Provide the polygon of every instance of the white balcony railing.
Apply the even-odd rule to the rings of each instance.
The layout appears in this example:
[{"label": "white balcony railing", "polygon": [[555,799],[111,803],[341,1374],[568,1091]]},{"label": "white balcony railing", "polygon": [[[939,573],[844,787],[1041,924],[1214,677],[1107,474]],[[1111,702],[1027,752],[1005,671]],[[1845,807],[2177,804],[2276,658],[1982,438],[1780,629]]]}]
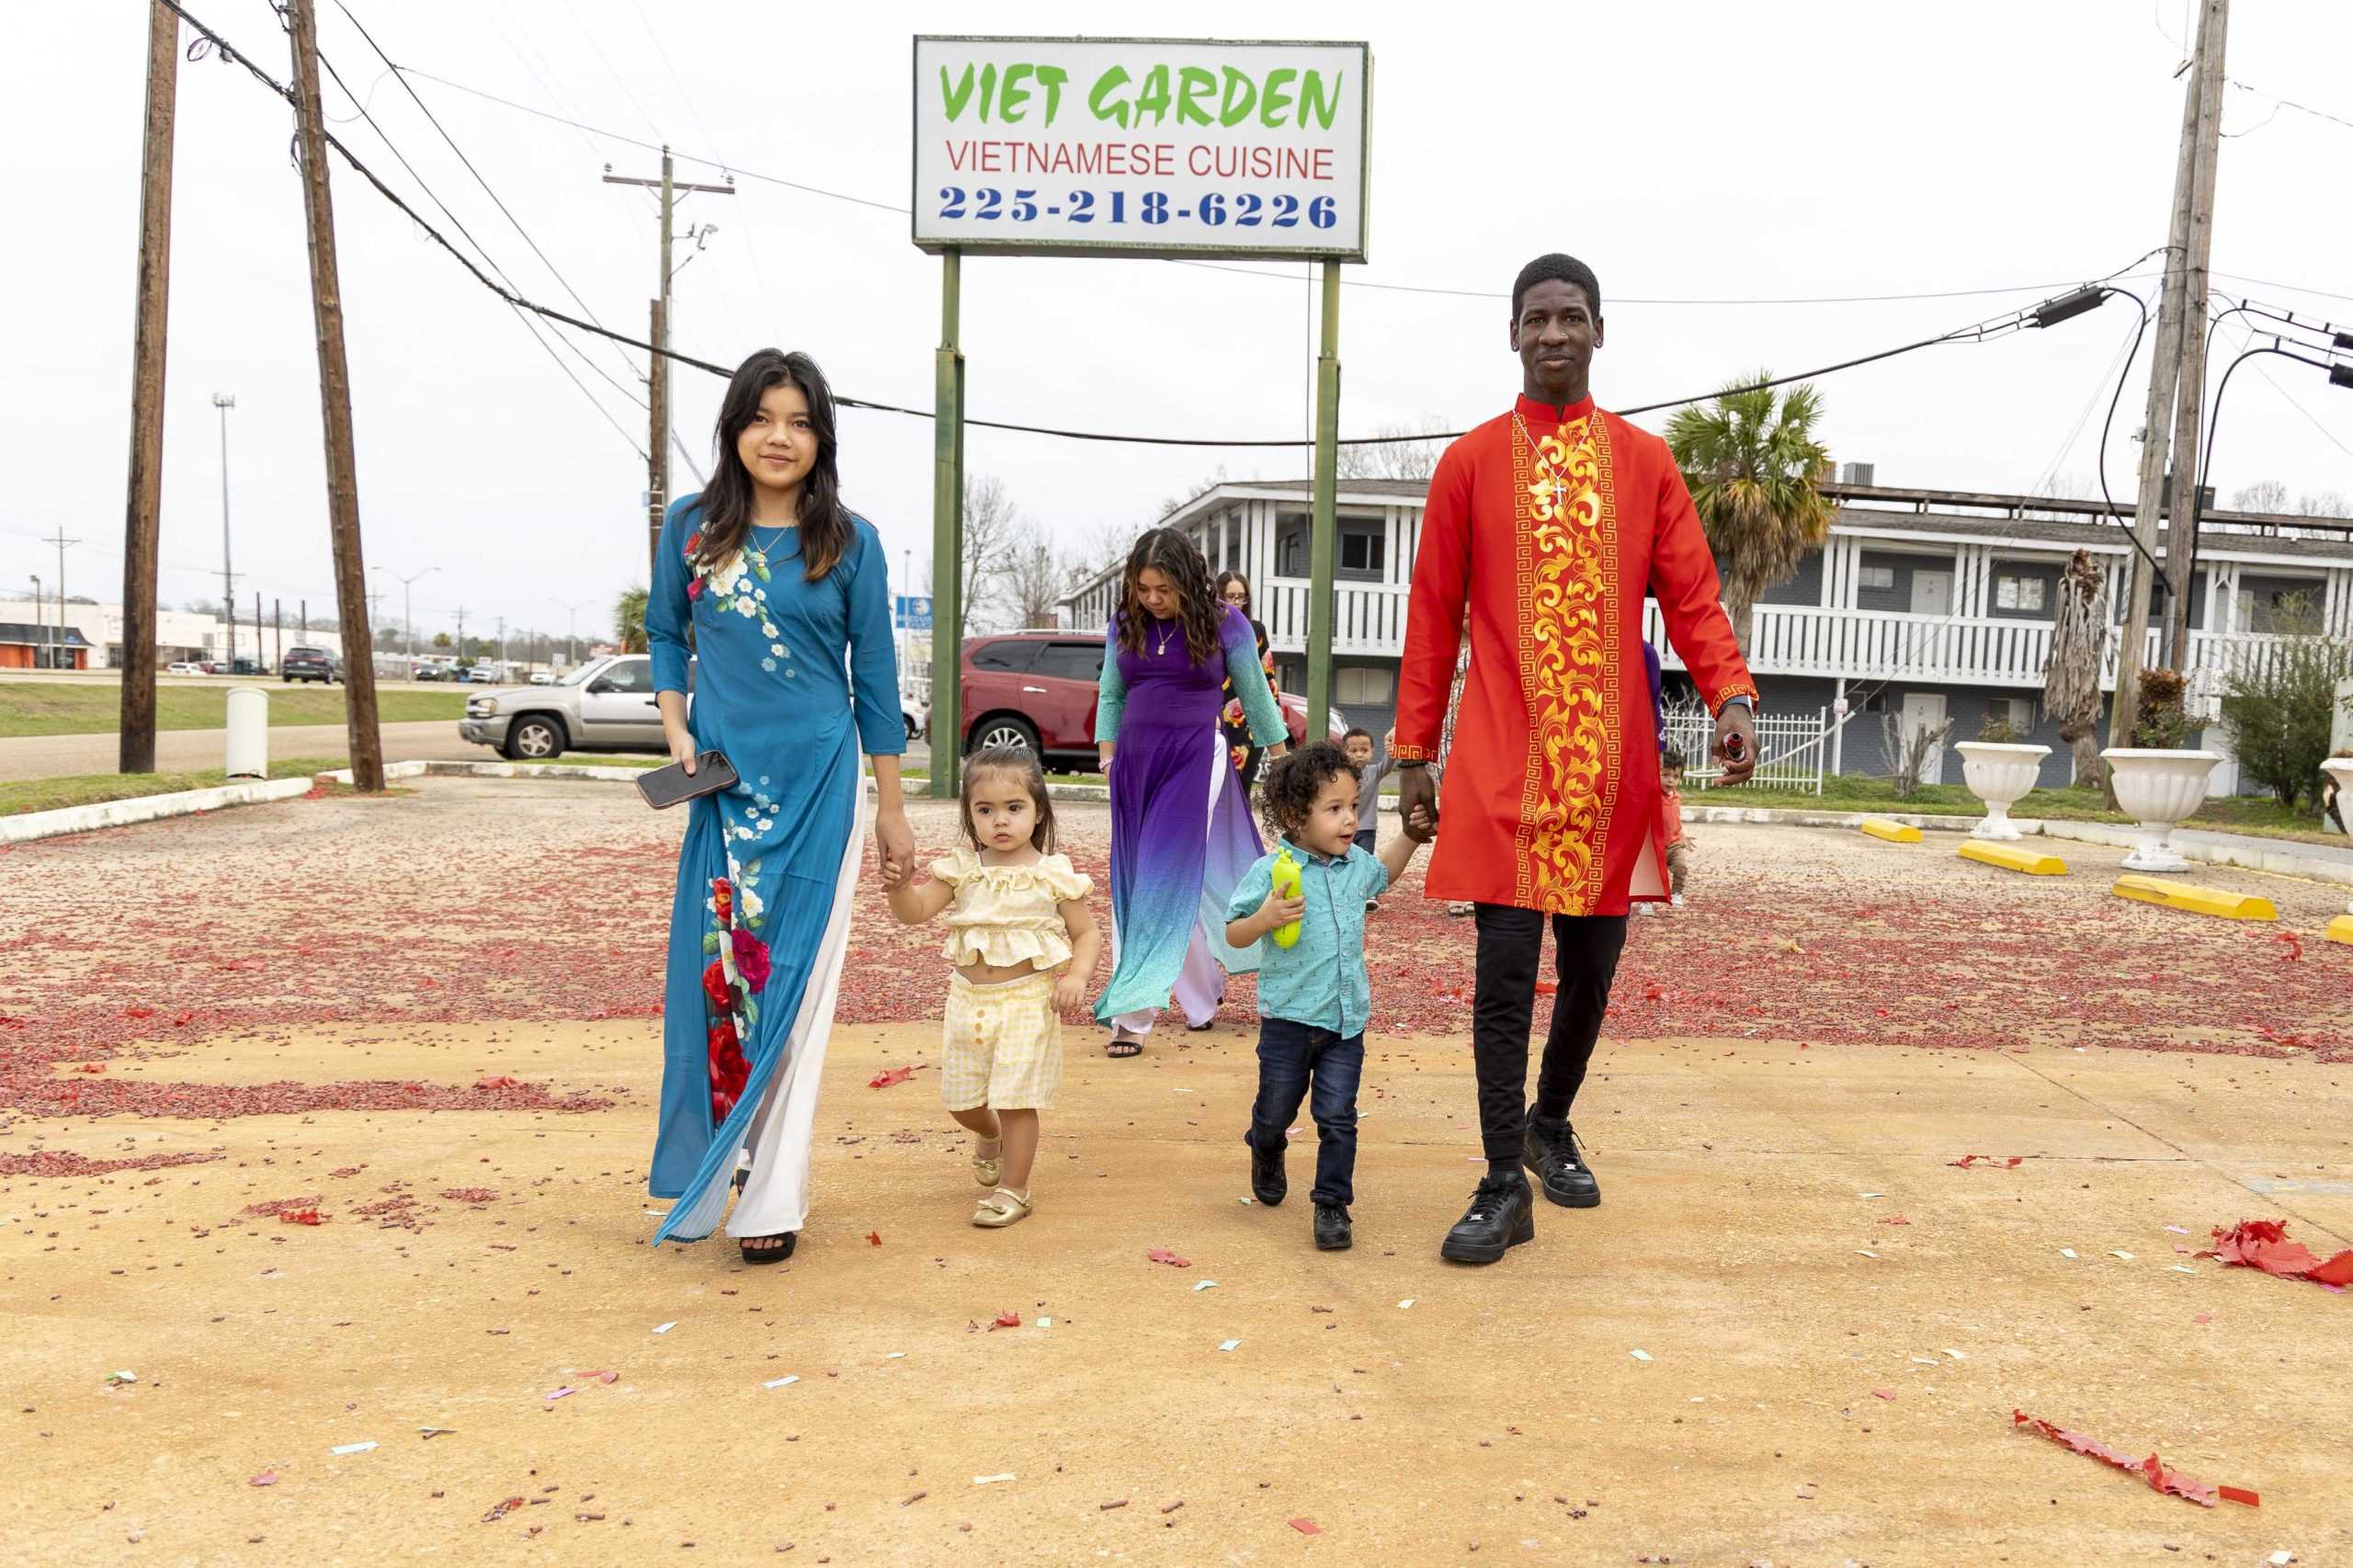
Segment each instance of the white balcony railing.
[{"label": "white balcony railing", "polygon": [[[1748,661],[1758,676],[1788,676],[2040,688],[2053,629],[2049,622],[1995,618],[1960,618],[1802,606],[1758,605]],[[1408,591],[1404,585],[1336,584],[1334,652],[1345,656],[1395,656],[1402,653]],[[2189,667],[2199,673],[2192,688],[2212,699],[2233,670],[2252,668],[2283,640],[2276,634],[2192,631]],[[1305,651],[1309,585],[1299,579],[1269,579],[1260,587],[1257,607],[1274,649],[1289,653]],[[1668,642],[1659,608],[1654,600],[1644,606],[1644,632],[1670,670],[1683,667]],[[2116,675],[2117,639],[2110,635],[2102,684],[2112,690]],[[2151,628],[2143,650],[2144,665],[2158,662],[2159,631]]]}]

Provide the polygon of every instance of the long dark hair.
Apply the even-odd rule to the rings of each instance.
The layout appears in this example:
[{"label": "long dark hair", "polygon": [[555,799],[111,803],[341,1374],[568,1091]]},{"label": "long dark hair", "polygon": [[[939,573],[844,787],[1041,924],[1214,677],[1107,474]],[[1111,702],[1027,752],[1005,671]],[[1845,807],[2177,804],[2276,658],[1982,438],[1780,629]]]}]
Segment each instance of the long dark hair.
[{"label": "long dark hair", "polygon": [[1225,569],[1217,574],[1214,585],[1218,597],[1222,601],[1229,585],[1237,582],[1244,587],[1245,597],[1241,608],[1245,617],[1255,617],[1253,595],[1250,581],[1245,574]]},{"label": "long dark hair", "polygon": [[1213,593],[1206,560],[1192,540],[1177,528],[1155,528],[1142,535],[1131,549],[1123,574],[1121,601],[1114,619],[1120,648],[1141,655],[1143,650],[1145,616],[1136,588],[1142,571],[1156,568],[1170,579],[1180,598],[1180,615],[1189,660],[1197,665],[1212,663],[1221,657],[1220,622],[1228,607]]},{"label": "long dark hair", "polygon": [[716,423],[714,472],[701,494],[702,531],[692,551],[698,560],[716,566],[741,551],[751,527],[754,481],[737,453],[737,440],[757,414],[765,392],[788,382],[802,392],[818,445],[817,457],[802,483],[797,504],[800,543],[807,580],[823,579],[847,551],[851,540],[851,525],[839,499],[835,405],[828,383],[813,358],[798,351],[788,353],[771,347],[755,351],[741,363],[729,382]]},{"label": "long dark hair", "polygon": [[980,749],[964,762],[960,802],[963,833],[976,849],[983,846],[972,820],[972,801],[976,779],[985,774],[1006,774],[1019,778],[1028,790],[1038,821],[1031,835],[1031,844],[1043,855],[1056,852],[1056,824],[1051,801],[1037,754],[1027,746],[997,745]]}]

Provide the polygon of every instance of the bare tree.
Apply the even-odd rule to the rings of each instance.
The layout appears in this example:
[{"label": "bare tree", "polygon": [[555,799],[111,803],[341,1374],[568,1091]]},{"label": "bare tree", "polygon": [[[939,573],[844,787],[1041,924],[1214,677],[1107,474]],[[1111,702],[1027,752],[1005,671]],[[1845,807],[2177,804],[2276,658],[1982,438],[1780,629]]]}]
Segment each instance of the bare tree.
[{"label": "bare tree", "polygon": [[[967,475],[964,485],[960,638],[997,625],[1000,615],[1012,609],[1008,575],[1028,522],[999,478],[992,475]],[[926,562],[926,574],[933,572],[934,562]]]},{"label": "bare tree", "polygon": [[2052,714],[2060,720],[2060,736],[2072,746],[2077,782],[2098,785],[2105,778],[2097,734],[2102,704],[2101,679],[2108,632],[2108,605],[2104,575],[2084,550],[2076,551],[2062,578],[2051,646],[2044,671],[2046,702]]},{"label": "bare tree", "polygon": [[1899,714],[1893,708],[1881,714],[1885,750],[1894,770],[1893,781],[1894,794],[1900,800],[1908,800],[1918,792],[1928,756],[1944,744],[1955,725],[1949,718],[1937,725],[1919,724],[1905,735]]},{"label": "bare tree", "polygon": [[1064,565],[1043,538],[1034,536],[1012,551],[1004,576],[1006,595],[1017,626],[1027,629],[1047,628],[1055,625],[1057,602],[1064,589]]},{"label": "bare tree", "polygon": [[2267,479],[2241,488],[2231,496],[2231,509],[2256,513],[2282,514],[2290,511],[2288,487],[2277,479]]},{"label": "bare tree", "polygon": [[1336,451],[1337,473],[1343,479],[1378,479],[1427,482],[1433,472],[1443,448],[1436,437],[1441,423],[1435,415],[1425,415],[1417,423],[1387,422],[1375,432],[1381,439],[1379,445],[1341,446]]},{"label": "bare tree", "polygon": [[2347,519],[2353,519],[2353,502],[2339,492],[2325,491],[2306,494],[2300,497],[2294,509],[2302,515],[2309,517]]}]

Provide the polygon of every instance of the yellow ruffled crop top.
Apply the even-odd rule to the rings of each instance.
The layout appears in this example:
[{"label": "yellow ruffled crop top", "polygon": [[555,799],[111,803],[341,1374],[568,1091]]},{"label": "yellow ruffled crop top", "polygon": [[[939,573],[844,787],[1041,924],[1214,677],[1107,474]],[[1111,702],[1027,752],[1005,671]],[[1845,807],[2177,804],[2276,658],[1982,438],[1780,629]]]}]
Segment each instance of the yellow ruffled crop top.
[{"label": "yellow ruffled crop top", "polygon": [[988,865],[969,846],[961,845],[951,856],[932,862],[930,875],[956,888],[956,897],[944,915],[949,932],[942,954],[959,967],[978,962],[1005,968],[1029,960],[1041,972],[1068,962],[1073,955],[1059,903],[1085,898],[1091,890],[1091,879],[1075,871],[1066,856],[1048,854],[1027,865]]}]

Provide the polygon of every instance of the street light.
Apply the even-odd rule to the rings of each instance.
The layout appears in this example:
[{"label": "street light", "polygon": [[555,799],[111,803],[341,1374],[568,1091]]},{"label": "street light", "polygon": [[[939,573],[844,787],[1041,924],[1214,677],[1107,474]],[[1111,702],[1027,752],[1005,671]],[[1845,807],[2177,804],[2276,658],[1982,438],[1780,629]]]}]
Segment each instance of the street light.
[{"label": "street light", "polygon": [[[36,574],[28,574],[33,587],[33,606],[36,616],[35,628],[45,632],[46,629],[43,618],[41,579]],[[55,656],[52,649],[52,665]],[[63,608],[61,604],[61,617]]]},{"label": "street light", "polygon": [[[231,554],[230,513],[230,494],[226,413],[235,406],[234,395],[216,392],[211,395],[212,405],[219,411],[221,437],[223,541],[223,602],[227,633],[227,658],[231,673],[234,672],[235,599]],[[259,628],[256,624],[256,664],[259,660]]]},{"label": "street light", "polygon": [[576,603],[567,603],[551,598],[549,602],[567,610],[567,668],[577,667],[576,642],[574,634],[577,609],[593,601],[580,601]]},{"label": "street light", "polygon": [[413,663],[415,656],[415,633],[411,602],[411,586],[415,580],[438,570],[438,566],[425,568],[415,574],[405,575],[383,567],[372,569],[385,572],[404,584],[404,615],[407,656],[412,662],[412,675],[414,671]]}]

